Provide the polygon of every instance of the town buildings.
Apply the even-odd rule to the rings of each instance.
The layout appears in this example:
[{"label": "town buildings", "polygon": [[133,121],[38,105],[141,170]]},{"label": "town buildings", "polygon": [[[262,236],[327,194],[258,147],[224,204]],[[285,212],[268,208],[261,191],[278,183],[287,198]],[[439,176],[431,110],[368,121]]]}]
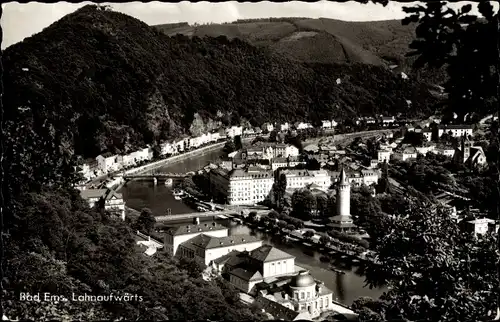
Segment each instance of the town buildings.
[{"label": "town buildings", "polygon": [[402,161],[406,161],[410,159],[416,159],[417,157],[417,151],[415,147],[409,146],[407,147],[402,147],[393,151],[392,156],[393,159]]},{"label": "town buildings", "polygon": [[473,135],[473,126],[471,125],[439,125],[438,128],[438,137],[442,137],[441,136],[446,133],[449,134],[453,137],[460,137],[464,136],[468,137]]},{"label": "town buildings", "polygon": [[[380,171],[375,169],[361,169],[359,170],[351,170],[345,171],[348,182],[353,186],[359,186],[364,185],[369,186],[373,185],[377,183],[380,176]],[[332,179],[332,183],[335,182],[339,182],[341,174],[341,171],[328,171]]]},{"label": "town buildings", "polygon": [[289,254],[269,245],[263,245],[253,250],[244,252],[234,251],[220,258],[213,261],[213,268],[228,278],[231,283],[242,292],[253,295],[256,301],[262,305],[263,309],[278,319],[286,319],[294,320],[298,318],[309,319],[319,316],[323,312],[333,310],[333,292],[324,286],[323,282],[315,280],[308,272],[295,265],[295,257]]},{"label": "town buildings", "polygon": [[463,136],[460,146],[454,150],[454,156],[457,162],[465,163],[469,167],[481,167],[487,164],[486,156],[481,146],[474,146],[473,142]]}]

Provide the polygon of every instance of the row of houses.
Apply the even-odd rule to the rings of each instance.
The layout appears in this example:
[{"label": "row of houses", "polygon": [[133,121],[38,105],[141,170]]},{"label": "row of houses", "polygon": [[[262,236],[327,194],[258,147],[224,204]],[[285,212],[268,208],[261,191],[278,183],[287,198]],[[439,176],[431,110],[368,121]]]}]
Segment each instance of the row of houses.
[{"label": "row of houses", "polygon": [[391,126],[395,124],[396,120],[397,119],[393,116],[388,116],[380,115],[376,117],[361,117],[357,118],[356,122],[357,126],[363,122],[367,124],[379,124],[383,126]]},{"label": "row of houses", "polygon": [[[81,173],[87,181],[91,180],[96,177],[108,174],[138,165],[143,162],[153,160],[153,150],[149,145],[145,147],[125,154],[114,154],[107,152],[96,157],[95,160],[87,160],[81,164]],[[159,147],[159,152],[160,156],[164,156],[175,155],[191,149],[195,149],[205,145],[215,143],[226,139],[226,134],[217,131],[203,134],[196,137],[183,137],[166,142],[161,143]],[[232,135],[239,132],[232,127],[226,131]]]},{"label": "row of houses", "polygon": [[[253,205],[263,201],[271,197],[271,193],[276,179],[284,175],[286,179],[286,190],[292,191],[305,188],[312,188],[327,192],[333,184],[339,180],[340,172],[338,171],[297,169],[281,169],[276,174],[273,170],[256,167],[249,167],[245,169],[230,169],[218,168],[210,171],[209,176],[211,191],[215,197],[231,205]],[[380,176],[380,171],[372,169],[363,169],[355,171],[346,171],[347,179],[351,185],[356,186],[364,185],[369,186],[377,183]]]},{"label": "row of houses", "polygon": [[428,125],[424,127],[419,125],[415,126],[414,125],[410,125],[405,128],[409,132],[421,133],[427,141],[432,141],[433,132],[439,138],[443,136],[444,134],[448,134],[452,136],[457,138],[464,137],[469,137],[473,135],[474,127],[471,125],[438,125],[434,131]]},{"label": "row of houses", "polygon": [[380,149],[377,152],[377,159],[372,161],[372,163],[377,163],[390,162],[390,160],[395,160],[404,161],[417,158],[418,154],[426,155],[429,153],[433,153],[446,156],[452,158],[457,162],[466,164],[469,167],[481,167],[486,165],[487,161],[485,153],[482,147],[463,137],[461,144],[457,147],[453,147],[448,145],[427,143],[420,147],[416,147],[406,144],[393,148],[394,144],[381,145]]}]

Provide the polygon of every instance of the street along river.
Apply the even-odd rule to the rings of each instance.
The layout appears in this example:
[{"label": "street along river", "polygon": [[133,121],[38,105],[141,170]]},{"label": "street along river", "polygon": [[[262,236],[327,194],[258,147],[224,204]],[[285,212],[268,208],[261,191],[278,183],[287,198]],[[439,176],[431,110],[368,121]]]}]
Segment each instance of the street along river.
[{"label": "street along river", "polygon": [[[314,277],[325,282],[326,286],[330,288],[339,302],[349,305],[356,299],[362,296],[377,298],[387,289],[370,289],[364,286],[364,278],[357,268],[343,263],[338,263],[337,268],[343,270],[345,274],[336,273],[328,268],[329,264],[320,261],[321,254],[310,250],[298,244],[292,244],[285,242],[281,239],[252,229],[246,226],[225,220],[217,220],[230,228],[230,234],[234,235],[245,234],[252,234],[257,236],[266,243],[276,247],[296,257],[296,264],[304,268],[309,269]],[[128,207],[139,210],[145,207],[150,208],[155,215],[164,215],[170,211],[172,215],[195,211],[181,202],[174,199],[170,189],[160,184],[156,186],[151,182],[132,181],[122,188],[123,197]],[[162,172],[171,172],[175,173],[193,171],[197,170],[211,162],[217,161],[224,153],[220,150],[214,150],[202,155],[197,155],[175,163],[169,164],[158,170]]]}]

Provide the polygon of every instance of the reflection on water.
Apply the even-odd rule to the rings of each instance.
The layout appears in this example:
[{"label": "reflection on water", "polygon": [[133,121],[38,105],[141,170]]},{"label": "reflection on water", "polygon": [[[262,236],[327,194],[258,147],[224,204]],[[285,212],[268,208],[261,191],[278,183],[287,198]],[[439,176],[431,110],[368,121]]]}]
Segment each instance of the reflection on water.
[{"label": "reflection on water", "polygon": [[[329,263],[320,262],[321,254],[307,249],[297,244],[289,244],[284,242],[279,238],[260,232],[253,231],[248,227],[224,220],[220,222],[230,228],[230,234],[254,234],[266,243],[276,247],[296,257],[296,263],[305,269],[309,269],[314,277],[325,282],[326,286],[332,290],[340,302],[349,305],[358,297],[365,296],[376,298],[382,294],[385,289],[370,289],[364,287],[364,279],[356,269],[344,263],[336,263],[336,267],[345,271],[345,275],[334,272],[329,269]],[[145,207],[150,208],[155,215],[164,215],[169,207],[172,214],[177,214],[193,212],[194,211],[180,201],[175,200],[170,190],[162,184],[154,186],[152,182],[141,182],[137,181],[128,183],[121,191],[128,206],[139,210]],[[209,162],[217,161],[223,153],[219,150],[195,156],[189,159],[166,166],[159,170],[167,172],[185,172],[198,170]]]}]

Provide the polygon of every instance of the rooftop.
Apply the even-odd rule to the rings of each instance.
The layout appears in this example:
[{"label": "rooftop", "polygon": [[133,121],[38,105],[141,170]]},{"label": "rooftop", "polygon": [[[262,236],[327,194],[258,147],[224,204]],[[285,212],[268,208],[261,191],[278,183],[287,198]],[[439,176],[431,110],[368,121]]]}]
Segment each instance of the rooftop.
[{"label": "rooftop", "polygon": [[230,274],[238,277],[246,281],[254,281],[263,280],[263,278],[260,272],[256,269],[247,269],[249,270],[242,268],[236,268],[232,270],[231,269]]},{"label": "rooftop", "polygon": [[215,222],[209,224],[207,223],[201,223],[197,225],[193,225],[193,224],[190,225],[172,226],[167,229],[167,233],[172,234],[170,235],[177,236],[197,233],[199,232],[203,233],[204,232],[222,230],[227,230],[228,228],[222,225]]},{"label": "rooftop", "polygon": [[80,191],[80,194],[82,198],[87,200],[88,199],[99,198],[104,197],[107,191],[107,189],[88,189]]},{"label": "rooftop", "polygon": [[471,125],[454,125],[448,124],[450,125],[439,125],[439,128],[442,129],[473,129],[473,126]]},{"label": "rooftop", "polygon": [[244,235],[236,235],[224,237],[216,237],[210,236],[203,234],[201,234],[193,238],[182,243],[182,245],[190,248],[194,247],[198,247],[206,250],[211,249],[220,248],[245,244],[261,241],[254,236]]},{"label": "rooftop", "polygon": [[250,252],[249,253],[249,257],[261,262],[268,262],[275,261],[283,259],[290,259],[295,258],[295,257],[270,245],[264,245]]}]

